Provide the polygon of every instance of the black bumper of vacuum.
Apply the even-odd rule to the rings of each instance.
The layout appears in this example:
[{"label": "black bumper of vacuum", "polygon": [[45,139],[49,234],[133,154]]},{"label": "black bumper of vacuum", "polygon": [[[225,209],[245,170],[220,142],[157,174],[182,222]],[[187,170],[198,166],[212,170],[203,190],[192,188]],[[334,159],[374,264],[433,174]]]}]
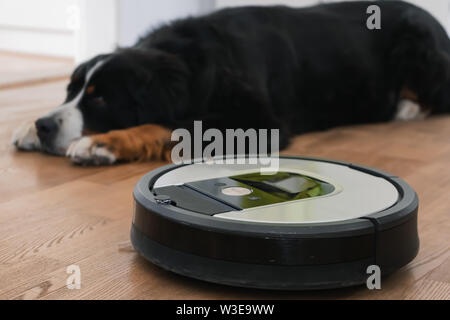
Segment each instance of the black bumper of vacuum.
[{"label": "black bumper of vacuum", "polygon": [[150,189],[158,176],[178,166],[164,167],[145,176],[134,189],[135,210],[131,234],[131,240],[136,250],[149,261],[163,268],[179,274],[207,281],[229,285],[245,287],[286,290],[301,290],[334,288],[351,286],[365,283],[368,277],[367,266],[378,265],[383,275],[388,274],[407,264],[416,256],[419,246],[417,227],[417,217],[418,199],[414,191],[402,180],[382,172],[349,164],[339,163],[371,174],[385,178],[395,185],[400,195],[399,201],[391,208],[366,217],[333,223],[303,224],[284,226],[270,224],[225,220],[185,211],[169,204],[162,205],[157,203]]}]

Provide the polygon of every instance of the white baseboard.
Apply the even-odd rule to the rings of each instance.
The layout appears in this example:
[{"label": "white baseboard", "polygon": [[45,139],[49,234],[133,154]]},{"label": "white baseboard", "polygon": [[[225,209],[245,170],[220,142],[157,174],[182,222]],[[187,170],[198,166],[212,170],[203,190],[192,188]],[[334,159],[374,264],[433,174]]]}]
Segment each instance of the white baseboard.
[{"label": "white baseboard", "polygon": [[4,50],[28,53],[54,56],[69,57],[73,57],[75,49],[75,40],[74,33],[69,31],[65,32],[52,32],[48,30],[44,31],[40,30],[35,30],[23,28],[4,28],[0,27],[0,50]]}]

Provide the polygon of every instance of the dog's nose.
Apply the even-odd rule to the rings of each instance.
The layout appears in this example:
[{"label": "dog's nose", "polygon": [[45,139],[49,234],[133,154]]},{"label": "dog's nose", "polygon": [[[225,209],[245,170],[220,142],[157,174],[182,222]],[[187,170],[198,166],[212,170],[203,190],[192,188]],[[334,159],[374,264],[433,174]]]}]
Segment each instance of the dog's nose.
[{"label": "dog's nose", "polygon": [[37,128],[37,133],[40,139],[47,139],[53,136],[57,133],[59,127],[58,123],[55,119],[51,117],[46,117],[48,118],[43,118],[39,119],[35,122],[36,130]]}]

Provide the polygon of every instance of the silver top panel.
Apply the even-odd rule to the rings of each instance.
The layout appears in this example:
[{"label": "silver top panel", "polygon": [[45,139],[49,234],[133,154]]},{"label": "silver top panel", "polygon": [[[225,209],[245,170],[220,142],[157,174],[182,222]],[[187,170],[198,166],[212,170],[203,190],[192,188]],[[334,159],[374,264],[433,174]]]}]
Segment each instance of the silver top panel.
[{"label": "silver top panel", "polygon": [[[288,224],[301,223],[318,223],[342,221],[366,216],[389,208],[398,201],[399,195],[395,186],[385,179],[361,172],[342,165],[324,162],[298,159],[280,159],[279,171],[292,172],[312,177],[329,183],[335,186],[335,191],[330,194],[314,198],[298,200],[265,206],[227,212],[215,215],[218,218],[244,221]],[[258,165],[218,164],[202,164],[189,165],[175,169],[160,177],[155,184],[155,188],[173,185],[180,185],[191,182],[215,178],[226,177],[256,172],[260,169]]]}]

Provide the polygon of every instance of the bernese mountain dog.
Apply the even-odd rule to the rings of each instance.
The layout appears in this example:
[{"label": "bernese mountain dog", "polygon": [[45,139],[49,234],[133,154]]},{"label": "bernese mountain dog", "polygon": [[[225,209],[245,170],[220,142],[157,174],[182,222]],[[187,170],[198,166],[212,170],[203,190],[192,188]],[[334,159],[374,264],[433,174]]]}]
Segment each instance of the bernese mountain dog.
[{"label": "bernese mountain dog", "polygon": [[[76,164],[110,164],[120,161],[163,159],[171,145],[171,131],[177,128],[192,130],[194,121],[201,120],[205,129],[250,128],[280,129],[280,148],[286,147],[293,135],[345,125],[382,122],[450,112],[450,41],[444,28],[426,11],[401,1],[365,2],[361,1],[319,5],[298,9],[284,6],[227,8],[205,16],[182,19],[160,27],[139,40],[134,47],[117,49],[114,53],[100,55],[76,68],[68,85],[66,101],[58,108],[34,122],[19,127],[12,141],[19,150],[38,150],[57,155],[68,156]],[[368,5],[376,5],[380,8],[381,29],[367,28]],[[399,103],[407,98],[415,103]]]}]

